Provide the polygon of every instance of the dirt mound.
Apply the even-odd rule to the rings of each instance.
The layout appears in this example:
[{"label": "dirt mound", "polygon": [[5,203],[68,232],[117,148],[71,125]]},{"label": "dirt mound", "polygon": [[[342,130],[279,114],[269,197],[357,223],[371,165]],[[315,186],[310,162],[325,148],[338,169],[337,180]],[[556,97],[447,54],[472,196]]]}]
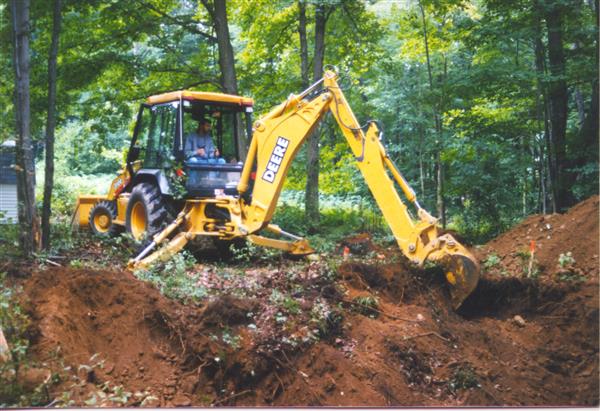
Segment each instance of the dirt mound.
[{"label": "dirt mound", "polygon": [[[33,347],[39,358],[47,359],[49,353],[56,352],[76,371],[81,365],[90,366],[94,363],[103,367],[93,367],[93,377],[86,378],[90,384],[106,381],[125,386],[131,391],[153,393],[158,398],[167,391],[167,381],[176,381],[180,373],[176,364],[185,348],[177,337],[181,335],[179,320],[185,308],[164,297],[150,285],[139,281],[128,272],[118,273],[107,271],[64,269],[53,268],[46,271],[35,273],[26,284],[25,291],[30,303],[29,309],[37,329]],[[81,391],[82,400],[88,397],[91,387]],[[174,391],[166,398],[175,399]]]},{"label": "dirt mound", "polygon": [[[561,271],[559,264],[559,256],[571,252],[574,260],[573,267],[584,276],[597,278],[599,270],[599,196],[594,196],[573,207],[566,214],[536,215],[530,216],[517,226],[488,243],[484,249],[488,255],[492,253],[500,257],[501,265],[510,273],[522,273],[527,265],[531,241],[535,242],[535,256],[540,270],[551,275]],[[571,264],[567,260],[563,265]]]}]

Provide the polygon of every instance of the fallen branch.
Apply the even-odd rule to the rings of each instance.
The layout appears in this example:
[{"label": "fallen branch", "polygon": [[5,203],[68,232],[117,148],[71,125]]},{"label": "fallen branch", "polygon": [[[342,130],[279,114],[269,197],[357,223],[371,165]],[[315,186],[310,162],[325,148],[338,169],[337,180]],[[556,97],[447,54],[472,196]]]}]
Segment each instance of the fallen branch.
[{"label": "fallen branch", "polygon": [[57,267],[62,267],[62,265],[51,260],[47,259],[43,259],[43,261]]},{"label": "fallen branch", "polygon": [[[41,259],[42,261],[57,267],[62,267],[62,265],[38,254],[34,253],[32,253],[34,257]],[[57,256],[55,257],[57,258],[61,258],[63,257]],[[54,256],[53,258],[55,258]]]},{"label": "fallen branch", "polygon": [[404,336],[403,339],[406,340],[429,336],[434,336],[446,342],[450,342],[451,341],[439,334],[439,333],[431,331],[432,332],[430,332],[419,334],[412,336]]},{"label": "fallen branch", "polygon": [[246,390],[229,396],[219,400],[214,401],[211,405],[216,405],[221,404],[232,399],[246,394],[251,392],[251,390]]},{"label": "fallen branch", "polygon": [[271,394],[270,396],[271,400],[271,401],[275,399],[277,392],[281,386],[282,392],[283,392],[286,390],[282,381],[278,375],[276,371],[275,373],[275,377],[277,378],[278,382]]}]

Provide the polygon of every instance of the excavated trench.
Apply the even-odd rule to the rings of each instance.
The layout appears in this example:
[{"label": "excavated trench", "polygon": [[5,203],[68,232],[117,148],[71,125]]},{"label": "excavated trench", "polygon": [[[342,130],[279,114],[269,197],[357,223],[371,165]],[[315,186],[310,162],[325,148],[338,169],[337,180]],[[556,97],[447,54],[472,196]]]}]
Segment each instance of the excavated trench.
[{"label": "excavated trench", "polygon": [[[86,399],[95,382],[112,381],[132,392],[150,391],[158,399],[154,405],[460,405],[590,405],[598,403],[598,294],[595,285],[555,286],[511,278],[483,278],[480,286],[457,314],[450,310],[443,283],[419,272],[415,277],[393,265],[373,267],[352,262],[341,266],[342,283],[350,295],[376,295],[379,300],[378,315],[371,316],[349,310],[344,313],[343,326],[333,330],[327,338],[298,350],[257,351],[248,332],[249,314],[260,309],[260,302],[225,295],[203,305],[181,305],[160,295],[157,290],[126,273],[52,269],[34,274],[28,282],[29,311],[33,319],[31,338],[36,355],[42,358],[60,346],[59,354],[74,366],[87,363],[95,353],[106,362],[103,370],[97,369],[93,380],[73,398]],[[225,346],[214,338],[225,329],[242,337],[238,347]],[[515,314],[524,318],[524,326],[514,321]],[[340,298],[335,290],[325,296]]]}]

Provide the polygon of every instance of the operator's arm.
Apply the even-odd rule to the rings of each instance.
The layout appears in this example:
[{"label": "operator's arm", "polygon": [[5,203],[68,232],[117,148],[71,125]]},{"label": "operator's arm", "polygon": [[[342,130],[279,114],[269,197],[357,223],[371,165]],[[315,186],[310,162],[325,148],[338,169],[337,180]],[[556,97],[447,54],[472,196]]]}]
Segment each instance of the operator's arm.
[{"label": "operator's arm", "polygon": [[217,157],[218,155],[218,151],[215,147],[212,140],[212,136],[208,135],[202,136],[202,142],[205,149],[205,152],[208,157]]},{"label": "operator's arm", "polygon": [[192,133],[187,135],[185,140],[184,149],[185,158],[188,159],[194,155],[196,150],[195,151],[195,146],[194,141],[196,136]]}]

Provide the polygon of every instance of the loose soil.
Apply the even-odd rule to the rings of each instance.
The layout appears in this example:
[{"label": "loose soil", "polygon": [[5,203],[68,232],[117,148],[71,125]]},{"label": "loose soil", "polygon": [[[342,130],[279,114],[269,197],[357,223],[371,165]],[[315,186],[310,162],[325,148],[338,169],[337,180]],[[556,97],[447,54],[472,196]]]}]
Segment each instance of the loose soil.
[{"label": "loose soil", "polygon": [[535,249],[534,257],[540,270],[551,276],[561,272],[561,268],[558,263],[559,255],[571,252],[575,262],[574,266],[581,275],[588,277],[598,277],[599,271],[599,215],[598,211],[599,197],[594,196],[573,207],[566,214],[533,215],[528,217],[519,225],[488,243],[484,249],[487,254],[494,253],[500,257],[502,266],[510,273],[522,273],[524,267],[528,262],[528,255],[533,240]]},{"label": "loose soil", "polygon": [[[21,268],[12,270],[24,277],[24,303],[32,319],[30,338],[33,356],[52,370],[62,369],[63,377],[52,388],[53,397],[70,390],[72,400],[81,405],[104,382],[136,394],[127,399],[126,405],[175,406],[237,405],[312,406],[341,406],[599,405],[598,196],[577,205],[564,215],[533,216],[476,252],[483,261],[492,252],[500,258],[501,266],[484,270],[479,285],[457,313],[452,310],[440,269],[418,270],[404,263],[397,250],[376,246],[363,236],[346,240],[339,248],[353,248],[348,259],[339,266],[336,278],[326,281],[312,263],[306,267],[305,294],[298,294],[299,309],[310,311],[325,301],[332,309],[317,338],[292,348],[281,344],[271,335],[254,331],[277,327],[274,321],[268,323],[252,317],[270,310],[271,287],[281,287],[292,263],[257,268],[246,272],[252,283],[266,290],[247,299],[229,292],[187,305],[164,297],[156,288],[126,272],[55,267],[39,271]],[[529,246],[530,240],[536,240],[536,258],[540,271],[538,278],[524,278],[521,258],[515,254]],[[558,277],[566,268],[556,269],[558,255],[571,251],[576,262],[567,267],[573,276]],[[306,329],[294,323],[294,334]],[[365,307],[360,301],[377,301]]]}]

